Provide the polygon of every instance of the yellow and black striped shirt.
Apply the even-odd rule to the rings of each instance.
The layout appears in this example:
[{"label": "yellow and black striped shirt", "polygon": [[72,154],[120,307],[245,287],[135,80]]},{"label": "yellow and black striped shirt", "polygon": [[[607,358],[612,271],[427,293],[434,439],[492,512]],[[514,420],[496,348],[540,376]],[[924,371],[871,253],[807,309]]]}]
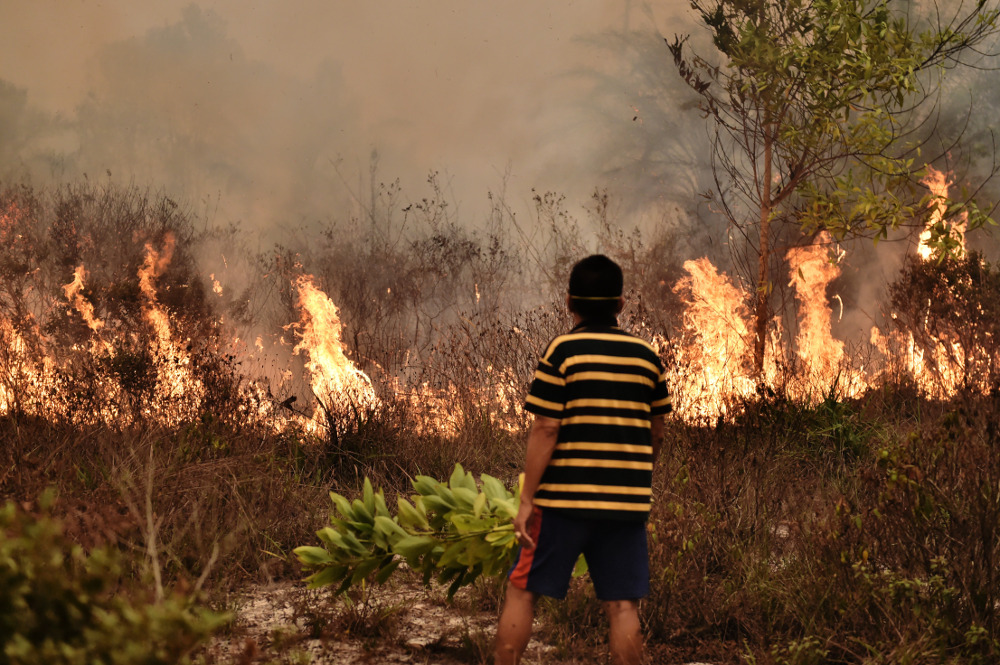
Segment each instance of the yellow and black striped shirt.
[{"label": "yellow and black striped shirt", "polygon": [[535,496],[535,505],[567,511],[580,516],[606,519],[645,520],[650,510],[652,467],[651,416],[669,413],[671,405],[665,382],[663,366],[656,352],[648,343],[613,326],[589,326],[584,324],[554,339],[548,346],[538,365],[525,407],[531,413],[560,420],[560,428],[556,447]]}]

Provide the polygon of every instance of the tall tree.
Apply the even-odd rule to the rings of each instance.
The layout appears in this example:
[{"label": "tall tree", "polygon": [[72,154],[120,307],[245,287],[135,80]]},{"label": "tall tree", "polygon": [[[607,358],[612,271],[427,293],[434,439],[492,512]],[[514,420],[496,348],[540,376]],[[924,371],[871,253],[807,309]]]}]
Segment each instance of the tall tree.
[{"label": "tall tree", "polygon": [[[701,97],[701,108],[713,125],[712,165],[722,209],[730,224],[745,236],[747,249],[741,269],[755,287],[753,352],[756,371],[763,368],[779,242],[795,243],[825,228],[837,239],[859,235],[883,238],[894,228],[920,221],[925,212],[917,186],[926,166],[920,161],[922,138],[928,135],[927,119],[933,116],[935,75],[979,53],[997,33],[998,9],[987,0],[978,0],[972,9],[959,3],[945,16],[937,6],[931,19],[917,20],[913,3],[899,0],[692,0],[692,6],[710,31],[722,61],[716,64],[685,47],[687,36],[666,40],[681,76]],[[973,227],[988,219],[971,201],[950,207],[952,215],[965,210]],[[947,231],[946,219],[932,240],[945,251],[958,242]]]}]

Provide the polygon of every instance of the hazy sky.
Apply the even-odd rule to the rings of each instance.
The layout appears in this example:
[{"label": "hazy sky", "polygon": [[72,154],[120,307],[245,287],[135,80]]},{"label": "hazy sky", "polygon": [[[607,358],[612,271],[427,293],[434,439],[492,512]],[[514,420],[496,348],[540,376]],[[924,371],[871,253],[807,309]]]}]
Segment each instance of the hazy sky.
[{"label": "hazy sky", "polygon": [[[679,107],[691,95],[683,90],[659,34],[695,31],[686,0],[657,2],[655,10],[635,0],[395,0],[391,1],[297,0],[278,2],[161,0],[153,3],[129,0],[1,0],[4,5],[0,33],[0,78],[27,96],[26,108],[0,110],[18,117],[19,150],[0,167],[58,179],[112,172],[115,180],[164,187],[175,196],[212,200],[224,222],[236,217],[261,228],[324,215],[359,191],[374,149],[379,152],[379,179],[401,179],[405,193],[417,199],[426,194],[425,177],[434,169],[470,223],[485,215],[487,191],[499,189],[508,173],[507,193],[518,209],[530,207],[531,188],[560,191],[578,208],[596,186],[620,187],[635,208],[670,197],[670,190],[696,188],[683,172],[699,155],[691,136],[705,127],[697,113],[680,114]],[[623,32],[634,32],[640,39],[622,40]],[[686,138],[670,144],[672,131]]]}]

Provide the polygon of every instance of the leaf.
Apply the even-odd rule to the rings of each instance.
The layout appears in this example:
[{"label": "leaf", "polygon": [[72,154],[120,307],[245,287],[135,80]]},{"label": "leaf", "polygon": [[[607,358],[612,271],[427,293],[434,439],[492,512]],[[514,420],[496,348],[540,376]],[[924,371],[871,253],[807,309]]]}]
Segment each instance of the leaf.
[{"label": "leaf", "polygon": [[466,487],[458,487],[453,489],[453,493],[457,507],[459,507],[465,510],[471,510],[477,497],[477,493],[474,489],[470,489]]},{"label": "leaf", "polygon": [[317,537],[329,547],[337,549],[346,549],[346,545],[341,534],[333,528],[325,527],[316,532]]},{"label": "leaf", "polygon": [[495,502],[493,508],[497,517],[502,520],[512,520],[516,517],[517,511],[514,498]]},{"label": "leaf", "polygon": [[471,532],[480,532],[489,529],[492,525],[492,520],[482,519],[477,518],[470,514],[462,513],[452,515],[451,521],[460,534],[467,534]]},{"label": "leaf", "polygon": [[466,548],[466,541],[454,541],[445,547],[445,549],[437,563],[438,567],[444,569],[455,567],[458,563],[459,558],[464,552]]},{"label": "leaf", "polygon": [[485,493],[479,493],[474,501],[472,510],[473,512],[473,516],[477,519],[481,517],[487,503],[487,497]]},{"label": "leaf", "polygon": [[427,496],[436,494],[436,488],[440,483],[436,480],[428,476],[418,475],[412,483],[415,490],[420,496]]},{"label": "leaf", "polygon": [[489,500],[501,500],[510,497],[511,495],[499,480],[487,474],[481,474],[480,480],[483,491]]},{"label": "leaf", "polygon": [[515,537],[512,530],[494,530],[487,534],[484,538],[485,541],[497,547],[503,547],[515,540]]},{"label": "leaf", "polygon": [[356,518],[347,498],[334,492],[330,492],[330,498],[343,518],[347,520],[355,520]]},{"label": "leaf", "polygon": [[[352,504],[353,511],[356,517],[356,521],[361,524],[366,523],[370,524],[373,523],[374,517],[373,512],[361,499],[355,499]],[[372,503],[374,503],[374,499],[372,499]]]},{"label": "leaf", "polygon": [[374,500],[375,506],[374,515],[379,516],[390,517],[390,514],[381,488],[375,495]]},{"label": "leaf", "polygon": [[453,502],[448,502],[438,496],[430,495],[423,497],[423,502],[428,510],[442,513],[448,513],[456,507]]},{"label": "leaf", "polygon": [[346,532],[341,535],[343,535],[343,539],[349,550],[353,553],[359,555],[368,555],[369,549],[360,542],[355,535],[349,532]]},{"label": "leaf", "polygon": [[382,559],[373,558],[361,561],[353,572],[350,579],[352,584],[360,583],[379,567],[381,560]]},{"label": "leaf", "polygon": [[380,515],[375,517],[375,528],[384,534],[392,540],[406,537],[409,535],[396,521],[384,516]]},{"label": "leaf", "polygon": [[409,560],[414,560],[432,550],[439,544],[438,540],[430,536],[420,535],[409,535],[393,544],[392,551]]},{"label": "leaf", "polygon": [[399,559],[392,558],[387,563],[383,562],[383,564],[376,575],[375,580],[377,584],[384,584],[392,574],[399,566],[401,562]]},{"label": "leaf", "polygon": [[[458,487],[465,487],[466,475],[461,464],[456,464],[450,477],[448,483],[452,490]],[[472,488],[474,491],[474,482]]]},{"label": "leaf", "polygon": [[344,579],[344,576],[348,570],[346,566],[338,565],[340,566],[331,565],[333,566],[326,566],[316,573],[306,578],[308,588],[313,589],[329,586],[339,583]]},{"label": "leaf", "polygon": [[302,546],[292,550],[300,562],[308,566],[318,566],[323,564],[332,563],[333,559],[328,551],[324,548],[313,546]]},{"label": "leaf", "polygon": [[403,526],[413,528],[418,527],[424,529],[428,529],[429,525],[425,514],[404,498],[399,497],[397,501],[398,507],[398,519]]},{"label": "leaf", "polygon": [[370,480],[366,477],[364,481],[362,497],[363,504],[369,515],[369,521],[371,516],[374,516],[376,509],[373,489]]}]

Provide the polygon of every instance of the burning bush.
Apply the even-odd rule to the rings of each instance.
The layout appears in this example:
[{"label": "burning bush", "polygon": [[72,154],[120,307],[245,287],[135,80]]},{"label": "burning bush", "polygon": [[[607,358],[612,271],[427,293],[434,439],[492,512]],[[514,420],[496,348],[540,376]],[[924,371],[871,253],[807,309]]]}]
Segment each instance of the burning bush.
[{"label": "burning bush", "polygon": [[900,276],[890,287],[892,323],[906,346],[897,357],[897,361],[907,362],[915,380],[934,396],[950,395],[958,391],[984,394],[996,388],[1000,379],[1000,272],[974,251],[963,256],[936,262],[913,259],[907,262]]}]

